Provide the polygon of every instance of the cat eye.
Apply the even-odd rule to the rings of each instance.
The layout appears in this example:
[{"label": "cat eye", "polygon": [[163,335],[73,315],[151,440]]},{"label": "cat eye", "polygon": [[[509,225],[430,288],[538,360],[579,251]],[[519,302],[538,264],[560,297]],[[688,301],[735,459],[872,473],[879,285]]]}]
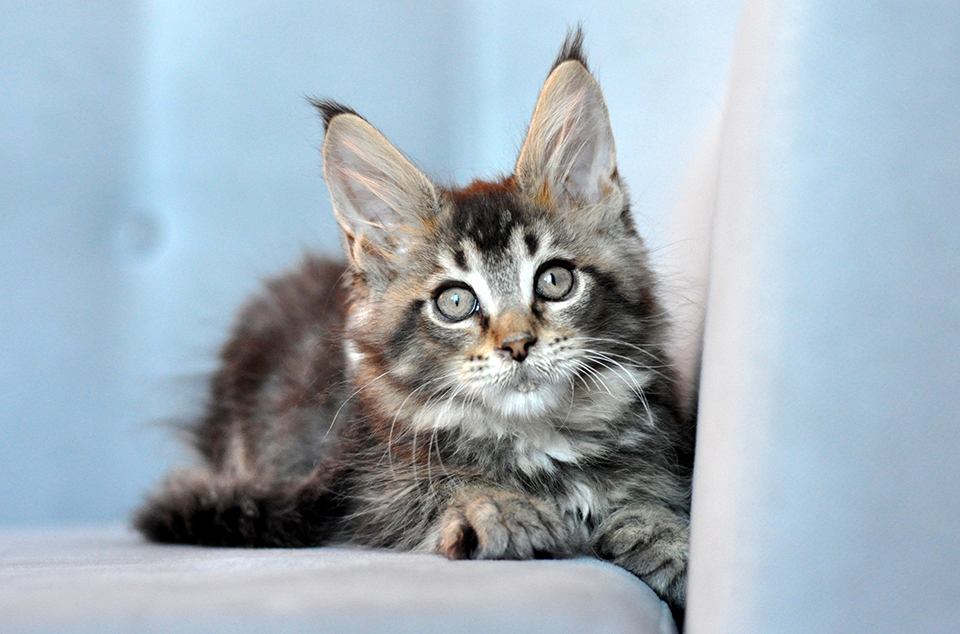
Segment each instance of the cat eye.
[{"label": "cat eye", "polygon": [[538,295],[546,300],[557,301],[564,299],[570,292],[573,286],[574,280],[572,269],[565,265],[555,263],[544,266],[537,275],[535,288]]},{"label": "cat eye", "polygon": [[434,301],[439,312],[448,319],[455,321],[459,321],[468,317],[475,312],[478,306],[476,298],[474,294],[470,289],[459,286],[453,286],[445,289],[437,295]]}]

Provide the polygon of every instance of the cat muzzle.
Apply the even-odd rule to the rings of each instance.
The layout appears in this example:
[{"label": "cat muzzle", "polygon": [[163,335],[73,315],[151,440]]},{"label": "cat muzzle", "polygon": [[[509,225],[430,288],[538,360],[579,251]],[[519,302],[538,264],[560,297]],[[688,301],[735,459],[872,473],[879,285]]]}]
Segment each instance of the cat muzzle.
[{"label": "cat muzzle", "polygon": [[529,354],[529,350],[537,341],[537,336],[528,333],[524,333],[504,341],[501,344],[500,350],[508,354],[514,360],[518,362],[523,362]]}]

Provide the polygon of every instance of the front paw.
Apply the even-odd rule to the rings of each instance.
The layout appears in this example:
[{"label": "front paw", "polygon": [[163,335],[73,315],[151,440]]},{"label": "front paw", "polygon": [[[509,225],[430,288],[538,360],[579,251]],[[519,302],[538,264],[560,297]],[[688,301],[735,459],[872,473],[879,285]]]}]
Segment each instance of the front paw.
[{"label": "front paw", "polygon": [[643,580],[666,602],[676,608],[683,608],[685,603],[686,575],[689,547],[689,521],[662,507],[651,505],[641,505],[622,509],[609,517],[597,528],[592,541],[596,555],[628,570]]},{"label": "front paw", "polygon": [[543,501],[509,492],[477,492],[462,497],[449,506],[440,519],[438,552],[452,559],[525,559],[559,557],[570,554],[573,550],[573,538],[561,519],[558,511],[554,506]]}]

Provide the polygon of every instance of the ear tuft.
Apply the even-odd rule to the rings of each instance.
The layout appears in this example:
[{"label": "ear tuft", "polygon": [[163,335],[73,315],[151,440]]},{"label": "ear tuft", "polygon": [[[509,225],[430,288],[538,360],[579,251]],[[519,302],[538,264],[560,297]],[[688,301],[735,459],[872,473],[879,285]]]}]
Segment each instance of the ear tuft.
[{"label": "ear tuft", "polygon": [[351,108],[333,100],[317,98],[308,98],[308,102],[319,111],[324,123],[324,130],[328,130],[331,120],[336,116],[342,114],[349,114],[360,117],[360,115]]},{"label": "ear tuft", "polygon": [[567,35],[559,53],[551,68],[551,72],[563,63],[567,61],[577,61],[585,67],[589,69],[583,49],[583,44],[584,36],[582,24],[579,24],[574,28],[569,29]]},{"label": "ear tuft", "polygon": [[[619,215],[626,201],[618,178],[615,146],[607,108],[599,85],[584,63],[582,52],[582,33],[579,29],[568,36],[556,66],[545,82],[516,165],[516,177],[521,190],[532,198],[561,210],[587,210],[591,213],[610,212]],[[597,218],[610,218],[609,213]]]}]

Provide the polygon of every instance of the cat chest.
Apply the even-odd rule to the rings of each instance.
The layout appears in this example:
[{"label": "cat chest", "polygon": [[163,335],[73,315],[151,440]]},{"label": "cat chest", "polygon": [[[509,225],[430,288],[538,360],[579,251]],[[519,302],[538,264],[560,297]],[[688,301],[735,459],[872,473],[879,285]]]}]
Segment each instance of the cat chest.
[{"label": "cat chest", "polygon": [[612,502],[611,490],[594,471],[582,466],[595,452],[585,448],[579,449],[575,446],[561,443],[555,446],[540,448],[540,452],[530,451],[525,455],[527,469],[524,474],[527,481],[537,483],[534,487],[541,489],[533,492],[551,499],[556,503],[562,515],[577,522],[593,526],[604,518],[609,511]]},{"label": "cat chest", "polygon": [[605,482],[602,473],[597,473],[595,466],[610,449],[597,442],[575,438],[552,431],[511,438],[511,442],[473,447],[470,453],[492,481],[508,483],[531,494],[555,502],[562,516],[577,524],[594,526],[607,515],[617,496],[615,482]]},{"label": "cat chest", "polygon": [[573,519],[576,523],[593,526],[600,522],[606,514],[609,505],[604,492],[594,485],[577,479],[572,479],[565,483],[564,492],[556,497],[556,501],[563,516]]}]

